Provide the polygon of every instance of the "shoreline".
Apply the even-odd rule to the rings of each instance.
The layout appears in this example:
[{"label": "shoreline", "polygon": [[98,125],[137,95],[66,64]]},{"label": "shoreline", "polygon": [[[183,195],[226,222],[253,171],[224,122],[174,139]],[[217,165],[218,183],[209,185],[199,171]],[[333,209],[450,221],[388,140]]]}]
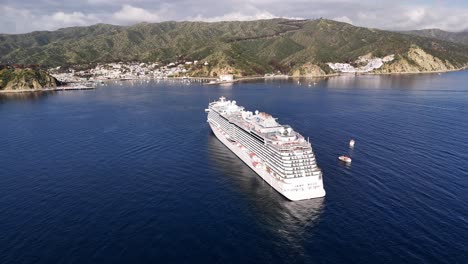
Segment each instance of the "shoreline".
[{"label": "shoreline", "polygon": [[432,71],[413,72],[399,72],[381,73],[368,73],[362,74],[365,75],[365,74],[372,75],[400,75],[419,74],[428,74],[441,73],[445,73],[461,71],[466,70],[468,69],[468,66],[460,68],[450,70]]},{"label": "shoreline", "polygon": [[96,88],[94,86],[90,87],[86,86],[60,86],[58,87],[53,87],[37,89],[25,89],[5,90],[0,90],[0,94],[5,94],[22,93],[39,92],[58,91],[62,91],[81,90],[92,90]]},{"label": "shoreline", "polygon": [[468,69],[468,65],[467,67],[449,70],[435,71],[431,71],[411,72],[395,72],[383,73],[377,72],[357,73],[337,73],[321,75],[313,76],[290,76],[290,78],[321,78],[325,77],[342,76],[352,76],[373,75],[402,75],[423,74],[445,73],[467,70]]},{"label": "shoreline", "polygon": [[[313,75],[315,76],[310,75],[288,76],[272,77],[252,76],[240,77],[231,81],[221,81],[214,83],[204,83],[204,85],[213,85],[233,83],[245,81],[262,80],[260,79],[266,80],[270,80],[293,79],[303,79],[324,78],[342,76],[353,76],[376,75],[386,75],[384,76],[393,75],[406,75],[427,74],[446,73],[467,70],[468,67],[464,67],[458,69],[439,71],[433,71],[411,72],[403,72],[381,73],[335,73],[320,75]],[[195,78],[197,77],[192,77]]]},{"label": "shoreline", "polygon": [[[257,80],[277,80],[300,79],[326,78],[340,76],[352,76],[375,75],[405,75],[447,73],[468,70],[468,66],[462,68],[450,70],[438,71],[407,72],[376,73],[368,72],[370,73],[335,73],[320,75],[304,75],[294,76],[284,75],[276,77],[272,76],[264,77],[266,76],[248,76],[240,77],[231,81],[217,81],[214,83],[201,83],[204,85],[212,85],[229,84],[246,81],[247,82]],[[0,94],[28,93],[33,92],[65,91],[76,90],[91,90],[97,88],[94,86],[90,87],[86,86],[64,86],[58,87],[36,89],[26,89],[4,90],[0,90]],[[209,76],[202,76],[198,77],[193,76],[189,77],[167,77],[162,79],[154,78],[117,79],[92,80],[96,82],[129,81],[146,80],[205,80],[214,81],[218,78]]]}]

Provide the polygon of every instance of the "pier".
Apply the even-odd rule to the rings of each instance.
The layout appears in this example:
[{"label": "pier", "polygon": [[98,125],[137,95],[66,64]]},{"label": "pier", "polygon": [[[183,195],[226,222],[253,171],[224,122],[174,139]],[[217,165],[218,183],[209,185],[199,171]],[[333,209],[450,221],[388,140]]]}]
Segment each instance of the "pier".
[{"label": "pier", "polygon": [[76,86],[65,86],[53,87],[38,89],[25,89],[5,90],[1,90],[0,93],[14,93],[31,92],[35,92],[54,91],[60,91],[79,90],[90,90],[95,89],[95,86],[91,86],[80,85]]},{"label": "pier", "polygon": [[74,90],[90,90],[95,89],[95,86],[89,86],[82,85],[78,86],[72,86],[56,87],[55,89],[51,89],[57,91]]}]

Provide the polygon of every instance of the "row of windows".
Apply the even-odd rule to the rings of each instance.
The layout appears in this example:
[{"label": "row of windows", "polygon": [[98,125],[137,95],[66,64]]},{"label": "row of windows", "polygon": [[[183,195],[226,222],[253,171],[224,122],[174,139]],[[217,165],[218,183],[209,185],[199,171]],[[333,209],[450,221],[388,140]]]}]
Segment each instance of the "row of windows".
[{"label": "row of windows", "polygon": [[269,167],[279,175],[283,175],[281,168],[277,166],[282,162],[272,155],[272,152],[265,148],[264,143],[257,138],[253,138],[250,133],[247,132],[243,129],[237,126],[236,125],[235,134],[235,138],[242,144],[243,144],[251,150],[261,159],[266,162]]},{"label": "row of windows", "polygon": [[209,112],[209,118],[214,121],[228,134],[234,139],[238,141],[256,154],[260,159],[264,160],[271,169],[279,175],[282,176],[302,177],[304,172],[306,176],[312,175],[312,170],[317,170],[314,157],[312,151],[305,151],[301,157],[298,157],[291,153],[287,155],[265,146],[263,138],[252,132],[247,132],[241,127],[228,121],[226,118],[213,111]]},{"label": "row of windows", "polygon": [[279,175],[283,175],[300,177],[304,176],[303,173],[307,175],[311,175],[312,166],[309,164],[305,164],[305,161],[300,164],[286,164],[277,153],[265,148],[264,144],[260,145],[242,130],[238,130],[236,134],[237,138],[241,140],[248,148],[252,150],[261,158],[266,161],[267,165],[274,171]]}]

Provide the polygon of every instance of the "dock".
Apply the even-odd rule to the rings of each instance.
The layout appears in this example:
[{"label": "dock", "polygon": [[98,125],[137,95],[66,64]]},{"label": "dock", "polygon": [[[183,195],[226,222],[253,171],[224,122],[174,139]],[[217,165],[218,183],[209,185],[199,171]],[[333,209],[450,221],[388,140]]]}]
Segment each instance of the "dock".
[{"label": "dock", "polygon": [[[222,81],[218,79],[217,80],[213,80],[207,83],[204,83],[204,85],[213,85],[226,84],[239,82],[244,81],[262,80],[269,79],[274,79],[275,77],[256,76],[252,76],[248,77],[241,77],[231,80],[224,80]],[[286,77],[282,76],[280,77],[284,78]],[[287,78],[289,78],[288,76]]]},{"label": "dock", "polygon": [[90,86],[80,85],[78,86],[69,86],[57,87],[54,89],[52,89],[56,91],[73,90],[90,90],[95,89],[95,86]]},{"label": "dock", "polygon": [[202,84],[204,85],[214,85],[225,84],[234,83],[238,81],[239,80],[234,80],[230,81],[212,81],[205,83]]},{"label": "dock", "polygon": [[53,87],[38,89],[25,89],[5,90],[0,90],[0,93],[14,93],[31,92],[35,92],[54,91],[61,91],[80,90],[90,90],[95,89],[95,86],[75,85],[77,86],[65,86]]}]

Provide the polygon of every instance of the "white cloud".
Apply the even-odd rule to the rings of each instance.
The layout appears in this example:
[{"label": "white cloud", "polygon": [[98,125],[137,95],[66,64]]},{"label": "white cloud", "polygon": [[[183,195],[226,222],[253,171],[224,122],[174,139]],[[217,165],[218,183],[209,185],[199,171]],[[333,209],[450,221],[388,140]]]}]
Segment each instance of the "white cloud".
[{"label": "white cloud", "polygon": [[149,11],[142,8],[135,7],[130,5],[124,5],[120,10],[116,12],[112,15],[112,19],[118,22],[125,23],[149,22],[155,22],[160,21],[160,17],[157,13],[153,11]]},{"label": "white cloud", "polygon": [[444,1],[426,2],[415,0],[395,0],[388,2],[369,0],[292,0],[288,1],[274,0],[163,0],[77,0],[73,1],[53,0],[31,0],[7,1],[8,5],[0,4],[0,33],[22,33],[37,30],[53,30],[61,27],[90,25],[101,22],[113,24],[126,25],[142,22],[155,22],[171,20],[224,21],[267,19],[278,17],[287,18],[330,18],[355,25],[392,30],[404,30],[430,28],[439,28],[451,31],[455,31],[468,29],[468,6],[461,4],[448,4]]},{"label": "white cloud", "polygon": [[343,16],[339,17],[331,18],[334,20],[346,23],[353,24],[353,22],[349,17],[345,16]]},{"label": "white cloud", "polygon": [[31,25],[31,18],[34,16],[27,10],[22,10],[7,6],[0,6],[0,12],[2,15],[0,18],[1,32],[9,33],[24,32],[29,30]]},{"label": "white cloud", "polygon": [[72,26],[82,26],[100,22],[96,15],[90,14],[84,14],[80,12],[65,13],[63,12],[57,12],[49,16],[45,16],[42,20],[50,21],[50,27],[54,27],[55,25],[59,25],[63,27]]},{"label": "white cloud", "polygon": [[73,12],[69,13],[61,12],[56,12],[49,15],[39,15],[27,10],[22,10],[11,7],[5,6],[0,8],[0,12],[5,15],[0,17],[0,23],[2,26],[0,32],[13,33],[19,33],[28,32],[36,30],[53,30],[60,28],[74,26],[84,26],[94,24],[101,22],[97,15],[91,14],[86,14],[79,12]]},{"label": "white cloud", "polygon": [[221,15],[213,16],[208,16],[200,14],[194,17],[189,17],[185,20],[196,21],[204,21],[208,22],[225,21],[247,21],[265,19],[281,18],[296,19],[304,19],[299,17],[285,17],[276,15],[266,10],[260,9],[250,4],[240,5],[236,6],[236,11],[231,12],[227,12]]},{"label": "white cloud", "polygon": [[425,18],[426,12],[425,8],[417,7],[418,8],[411,9],[407,12],[405,14],[409,21],[417,23],[420,23]]},{"label": "white cloud", "polygon": [[91,5],[100,5],[117,6],[121,6],[127,4],[134,4],[140,2],[144,2],[144,0],[129,0],[131,1],[127,0],[87,0],[85,1]]},{"label": "white cloud", "polygon": [[366,12],[360,11],[362,12],[358,12],[357,17],[358,20],[377,20],[377,12],[374,12],[370,11]]},{"label": "white cloud", "polygon": [[201,16],[203,15],[199,15],[193,18],[188,18],[188,20],[199,21],[213,22],[218,21],[246,21],[264,19],[270,19],[275,18],[277,17],[270,13],[265,11],[262,11],[257,13],[249,15],[248,14],[244,14],[240,12],[234,12],[222,15],[223,16],[205,17]]}]

